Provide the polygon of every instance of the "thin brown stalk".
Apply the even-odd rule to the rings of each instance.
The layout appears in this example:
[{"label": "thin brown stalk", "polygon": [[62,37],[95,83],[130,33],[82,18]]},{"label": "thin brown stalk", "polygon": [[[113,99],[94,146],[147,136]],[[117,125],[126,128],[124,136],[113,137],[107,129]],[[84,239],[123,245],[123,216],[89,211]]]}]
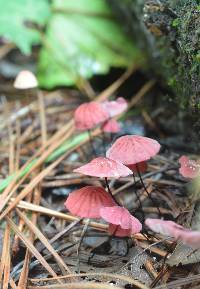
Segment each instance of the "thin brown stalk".
[{"label": "thin brown stalk", "polygon": [[[151,247],[149,250],[154,253],[160,256],[165,257],[167,253],[167,252],[156,247]],[[149,246],[149,244],[145,242],[139,242],[140,247],[148,250]]]},{"label": "thin brown stalk", "polygon": [[10,235],[10,228],[8,224],[6,224],[6,226],[4,234],[4,238],[3,242],[1,258],[0,267],[0,284],[2,283],[3,279],[3,275],[6,264],[8,252],[9,252]]},{"label": "thin brown stalk", "polygon": [[10,280],[10,285],[12,289],[17,289],[17,287],[13,279],[11,277]]},{"label": "thin brown stalk", "polygon": [[[36,205],[28,203],[24,201],[20,201],[17,207],[35,212],[39,212],[38,213],[62,219],[71,222],[75,221],[79,221],[81,220],[77,217],[67,214],[62,213],[51,209]],[[90,222],[89,226],[98,229],[102,231],[107,231],[108,225],[95,222]],[[87,222],[83,219],[80,223],[84,224]],[[13,201],[16,199],[14,198],[11,200]]]},{"label": "thin brown stalk", "polygon": [[[89,272],[87,273],[72,274],[64,276],[60,276],[57,278],[62,279],[66,279],[70,278],[75,277],[95,276],[108,279],[108,278],[114,280],[118,279],[122,281],[126,282],[135,286],[138,288],[143,289],[147,289],[148,287],[136,280],[128,276],[126,276],[122,274],[117,274],[100,272],[92,273]],[[30,279],[31,282],[46,282],[55,280],[55,278],[45,278],[41,279]]]},{"label": "thin brown stalk", "polygon": [[[8,217],[6,217],[6,219],[9,224],[15,233],[19,236],[22,241],[26,246],[28,249],[37,259],[50,274],[54,277],[58,277],[56,273],[54,271],[46,261],[43,257],[28,239],[25,235],[21,232],[20,231],[14,222]],[[61,283],[63,282],[58,282]]]},{"label": "thin brown stalk", "polygon": [[54,249],[47,239],[37,227],[28,219],[24,213],[20,212],[20,210],[18,209],[16,209],[17,213],[23,220],[31,232],[35,234],[35,235],[45,246],[54,257],[58,264],[62,272],[66,272],[71,273],[70,269],[67,266],[62,259]]},{"label": "thin brown stalk", "polygon": [[[110,285],[106,283],[102,283],[88,282],[76,282],[72,283],[68,283],[60,285],[56,285],[40,286],[28,286],[28,289],[80,289],[100,289],[98,288],[105,289],[113,289],[113,287],[113,285]],[[122,289],[122,287],[116,286],[114,288],[117,289]]]},{"label": "thin brown stalk", "polygon": [[44,97],[42,91],[38,90],[38,103],[40,119],[41,129],[42,144],[44,145],[46,143],[47,139],[47,132],[46,115],[45,110]]},{"label": "thin brown stalk", "polygon": [[[10,235],[9,238],[7,247],[8,249],[5,262],[4,273],[3,284],[3,288],[1,289],[8,289],[10,276],[10,266],[11,268],[10,260],[11,262],[10,257]],[[10,229],[9,231],[9,236],[10,234]]]}]

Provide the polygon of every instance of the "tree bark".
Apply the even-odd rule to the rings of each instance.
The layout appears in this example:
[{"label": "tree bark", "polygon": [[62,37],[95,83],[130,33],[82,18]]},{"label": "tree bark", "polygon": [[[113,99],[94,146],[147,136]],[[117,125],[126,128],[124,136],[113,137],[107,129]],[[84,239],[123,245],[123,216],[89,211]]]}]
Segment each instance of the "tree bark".
[{"label": "tree bark", "polygon": [[147,55],[151,65],[157,75],[161,75],[167,85],[171,87],[180,106],[184,108],[191,107],[199,110],[200,106],[200,0],[107,0],[116,13],[125,29],[132,35],[134,41]]}]

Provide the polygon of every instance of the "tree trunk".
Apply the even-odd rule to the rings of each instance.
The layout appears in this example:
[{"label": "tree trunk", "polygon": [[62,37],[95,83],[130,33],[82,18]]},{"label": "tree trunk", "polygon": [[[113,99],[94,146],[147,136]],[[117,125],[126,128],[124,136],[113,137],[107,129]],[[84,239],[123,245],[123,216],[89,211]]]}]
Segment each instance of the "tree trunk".
[{"label": "tree trunk", "polygon": [[147,55],[156,74],[161,76],[167,84],[172,88],[180,106],[185,108],[189,106],[193,108],[200,108],[200,0],[108,0],[109,4],[111,5],[127,31],[132,35],[133,39]]}]

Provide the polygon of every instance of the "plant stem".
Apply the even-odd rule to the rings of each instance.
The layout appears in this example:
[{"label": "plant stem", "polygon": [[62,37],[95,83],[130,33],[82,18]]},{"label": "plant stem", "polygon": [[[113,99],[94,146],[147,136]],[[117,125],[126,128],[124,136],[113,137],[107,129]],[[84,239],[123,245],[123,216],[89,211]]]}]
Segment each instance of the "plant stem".
[{"label": "plant stem", "polygon": [[161,214],[161,212],[158,205],[157,206],[157,202],[152,198],[147,189],[144,183],[139,169],[138,164],[136,164],[136,167],[138,175],[140,179],[142,185],[149,198],[155,206],[157,208],[159,215],[159,217],[163,216]]},{"label": "plant stem", "polygon": [[137,207],[141,210],[142,216],[142,224],[144,222],[145,218],[144,211],[143,210],[141,201],[139,196],[137,192],[137,190],[135,186],[136,181],[135,180],[135,176],[133,172],[134,187],[134,192],[136,196],[137,200],[139,203],[139,207]]},{"label": "plant stem", "polygon": [[118,206],[121,206],[121,204],[119,204],[119,203],[112,194],[109,186],[107,177],[105,177],[105,182],[108,192],[112,198]]}]

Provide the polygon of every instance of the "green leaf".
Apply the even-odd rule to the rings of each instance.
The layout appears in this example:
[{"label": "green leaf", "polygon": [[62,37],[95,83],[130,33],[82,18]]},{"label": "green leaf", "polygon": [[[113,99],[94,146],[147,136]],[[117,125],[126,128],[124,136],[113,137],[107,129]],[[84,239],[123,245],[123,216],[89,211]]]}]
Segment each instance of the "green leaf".
[{"label": "green leaf", "polygon": [[115,21],[111,11],[105,0],[81,0],[71,1],[53,0],[53,15],[48,25],[43,47],[40,54],[39,69],[38,75],[41,86],[48,88],[52,88],[58,85],[68,85],[77,84],[80,78],[89,78],[95,74],[107,73],[111,66],[116,67],[125,67],[133,63],[136,58],[138,59],[139,53],[125,34],[119,24]]},{"label": "green leaf", "polygon": [[52,153],[45,161],[45,163],[51,162],[58,158],[58,157],[62,155],[67,151],[73,148],[88,138],[88,133],[86,132],[84,133],[79,134],[71,139],[70,139],[64,143],[53,152]]},{"label": "green leaf", "polygon": [[[0,192],[2,192],[9,184],[15,177],[16,174],[15,173],[11,175],[10,175],[5,179],[0,182]],[[28,172],[29,172],[29,171],[35,163],[37,159],[36,159],[32,161],[24,168],[24,169],[19,176],[19,180],[20,179]]]},{"label": "green leaf", "polygon": [[40,43],[40,33],[35,29],[28,27],[27,22],[33,23],[39,25],[45,25],[50,15],[50,7],[48,1],[49,0],[0,0],[0,36],[4,37],[18,46],[23,53],[28,54],[31,52],[31,45]]}]

